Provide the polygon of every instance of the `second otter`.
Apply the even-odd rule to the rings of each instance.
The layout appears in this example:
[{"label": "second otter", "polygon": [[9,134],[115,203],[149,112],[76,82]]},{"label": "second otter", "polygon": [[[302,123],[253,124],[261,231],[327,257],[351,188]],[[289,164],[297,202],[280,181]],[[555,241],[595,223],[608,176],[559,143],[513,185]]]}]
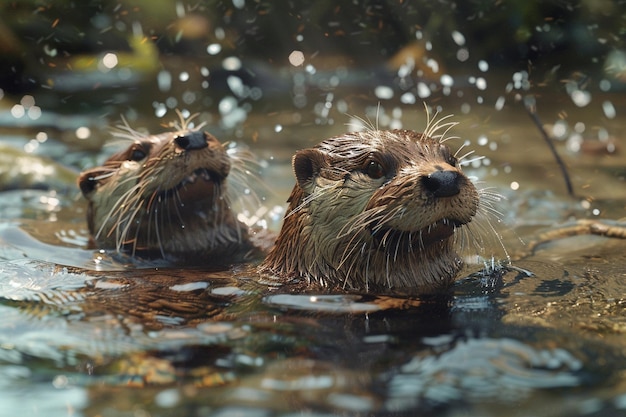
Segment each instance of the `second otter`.
[{"label": "second otter", "polygon": [[417,293],[436,292],[450,286],[462,266],[462,261],[455,251],[455,231],[470,222],[478,211],[479,195],[474,185],[461,171],[458,160],[441,140],[409,130],[369,131],[349,133],[323,141],[315,147],[297,152],[293,159],[296,184],[288,201],[289,205],[280,234],[274,247],[260,267],[261,272],[287,279],[299,278],[323,288],[342,288],[360,291],[399,291]]},{"label": "second otter", "polygon": [[92,237],[98,247],[118,250],[149,259],[162,258],[176,263],[209,264],[223,264],[244,260],[249,252],[257,252],[249,238],[248,227],[239,221],[231,204],[238,196],[231,191],[233,171],[239,170],[239,180],[249,172],[242,167],[243,163],[213,136],[200,130],[201,126],[192,129],[181,116],[181,125],[175,124],[175,130],[158,135],[142,135],[125,126],[121,135],[133,141],[126,149],[112,156],[102,166],[83,171],[78,180],[79,187],[89,202],[87,220]]}]

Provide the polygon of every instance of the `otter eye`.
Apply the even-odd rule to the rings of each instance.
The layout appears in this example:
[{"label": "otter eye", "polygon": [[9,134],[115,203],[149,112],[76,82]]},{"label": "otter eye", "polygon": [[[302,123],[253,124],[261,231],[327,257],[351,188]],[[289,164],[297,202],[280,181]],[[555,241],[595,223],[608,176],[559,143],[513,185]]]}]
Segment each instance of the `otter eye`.
[{"label": "otter eye", "polygon": [[372,160],[373,161],[369,161],[369,162],[365,168],[364,173],[373,179],[379,179],[385,176],[385,171],[383,167],[380,163],[377,162]]},{"label": "otter eye", "polygon": [[148,152],[144,147],[138,144],[134,144],[129,151],[128,156],[128,160],[133,161],[139,161],[145,158]]},{"label": "otter eye", "polygon": [[443,157],[450,166],[456,167],[458,162],[457,158],[450,154],[450,151],[448,147],[442,144],[440,149]]}]

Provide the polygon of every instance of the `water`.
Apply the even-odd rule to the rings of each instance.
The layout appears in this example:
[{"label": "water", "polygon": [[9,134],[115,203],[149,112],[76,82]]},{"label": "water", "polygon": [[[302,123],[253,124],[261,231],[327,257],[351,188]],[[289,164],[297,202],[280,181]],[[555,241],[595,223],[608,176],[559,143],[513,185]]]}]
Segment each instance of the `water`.
[{"label": "water", "polygon": [[[75,71],[62,71],[69,63],[32,72],[44,89],[3,93],[0,103],[0,183],[0,415],[91,416],[328,416],[332,415],[535,416],[594,416],[626,414],[625,240],[586,235],[549,240],[529,251],[529,244],[544,230],[583,219],[611,222],[624,218],[626,165],[620,117],[626,108],[619,78],[604,70],[599,52],[590,68],[571,60],[567,68],[536,72],[503,64],[480,49],[471,28],[448,30],[448,44],[434,36],[424,59],[416,62],[373,52],[399,41],[393,36],[378,39],[365,30],[365,41],[346,49],[349,37],[331,44],[306,25],[295,32],[296,46],[275,43],[272,52],[260,40],[293,38],[291,33],[267,33],[266,13],[251,13],[244,2],[233,2],[229,14],[200,41],[183,38],[193,54],[159,44],[160,51],[133,43],[134,55],[117,53],[117,67],[93,52],[91,61],[70,61]],[[465,171],[503,196],[497,238],[484,240],[483,259],[476,260],[477,247],[466,247],[468,265],[448,297],[408,297],[361,294],[295,292],[260,279],[251,263],[223,271],[145,266],[128,270],[129,259],[117,254],[87,248],[86,205],[74,183],[77,171],[97,164],[114,151],[107,128],[123,117],[135,128],[157,132],[176,117],[173,109],[198,116],[218,138],[248,146],[263,162],[262,216],[269,228],[277,231],[293,181],[289,160],[296,150],[368,123],[384,128],[424,129],[426,118],[422,102],[459,122],[449,146],[475,150]],[[568,197],[560,170],[525,111],[523,102],[534,96],[538,114],[568,166],[576,195]],[[141,28],[125,18],[141,19],[135,10],[91,19],[99,33],[150,34],[152,21],[146,17]],[[421,19],[410,9],[399,12],[416,41],[428,37],[428,21],[420,22],[420,31],[404,19]],[[233,51],[233,28],[241,20],[266,36],[245,35]],[[549,37],[562,27],[546,18],[532,32]],[[356,35],[363,25],[351,19],[330,25]],[[174,9],[181,25],[194,13],[178,2]],[[538,68],[551,68],[549,53],[534,61]],[[467,22],[491,21],[467,11]],[[45,44],[45,62],[53,59],[53,46]],[[146,67],[132,69],[133,56],[139,56]],[[408,42],[411,52],[422,47]]]}]

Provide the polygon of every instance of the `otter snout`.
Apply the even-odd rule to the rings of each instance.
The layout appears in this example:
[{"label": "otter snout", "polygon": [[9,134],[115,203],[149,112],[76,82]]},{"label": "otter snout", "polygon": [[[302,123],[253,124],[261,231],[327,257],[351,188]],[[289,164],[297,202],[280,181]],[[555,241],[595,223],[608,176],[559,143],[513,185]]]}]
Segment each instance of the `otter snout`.
[{"label": "otter snout", "polygon": [[450,197],[459,194],[462,184],[461,177],[457,171],[453,170],[437,170],[421,178],[422,179],[423,186],[436,197]]},{"label": "otter snout", "polygon": [[183,150],[197,150],[202,149],[208,146],[208,139],[207,135],[203,132],[199,131],[192,131],[182,135],[176,136],[173,141]]}]

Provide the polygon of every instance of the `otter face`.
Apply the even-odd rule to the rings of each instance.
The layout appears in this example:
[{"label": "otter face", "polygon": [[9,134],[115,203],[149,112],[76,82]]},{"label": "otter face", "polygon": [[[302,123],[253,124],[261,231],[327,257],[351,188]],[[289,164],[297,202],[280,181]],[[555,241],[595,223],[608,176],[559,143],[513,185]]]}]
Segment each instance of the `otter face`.
[{"label": "otter face", "polygon": [[[292,160],[297,183],[290,199],[291,204],[276,246],[262,267],[278,275],[301,276],[326,286],[336,285],[359,290],[381,288],[428,292],[447,286],[452,282],[462,263],[452,248],[455,230],[471,221],[479,206],[478,192],[470,180],[462,172],[457,161],[444,143],[412,131],[396,130],[350,133],[324,141],[315,147],[298,152]],[[290,244],[280,238],[284,233],[287,239],[299,239],[299,243]],[[298,252],[289,255],[280,246]],[[289,256],[299,259],[285,261]]]},{"label": "otter face", "polygon": [[195,254],[209,252],[221,245],[240,241],[242,237],[240,227],[230,210],[225,194],[225,181],[231,168],[231,161],[227,152],[215,137],[206,132],[184,129],[179,131],[153,136],[137,137],[127,149],[112,156],[101,166],[82,172],[78,180],[79,187],[89,203],[88,214],[88,227],[95,241],[100,247],[131,251],[165,258],[187,258]]}]

